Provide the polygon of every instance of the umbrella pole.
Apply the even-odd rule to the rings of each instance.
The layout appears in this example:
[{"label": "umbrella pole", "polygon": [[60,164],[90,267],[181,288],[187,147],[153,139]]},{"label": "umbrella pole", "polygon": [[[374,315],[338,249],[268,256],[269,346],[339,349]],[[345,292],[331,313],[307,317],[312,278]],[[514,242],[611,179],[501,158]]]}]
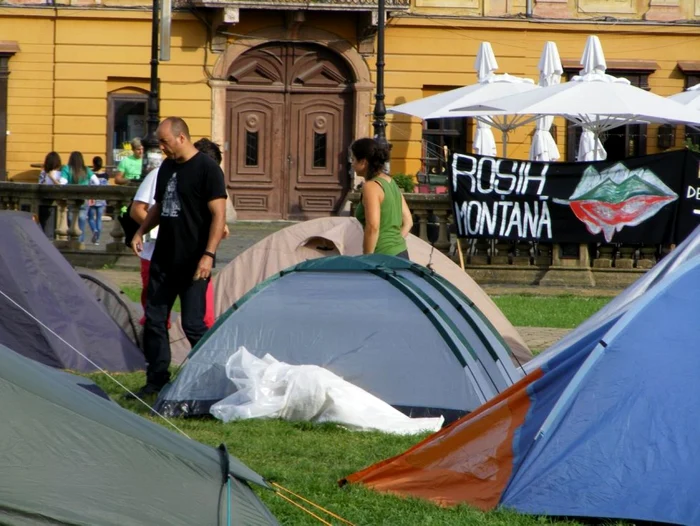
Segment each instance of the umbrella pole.
[{"label": "umbrella pole", "polygon": [[508,132],[505,130],[502,131],[503,152],[503,157],[507,159],[507,144],[508,140],[507,135]]}]

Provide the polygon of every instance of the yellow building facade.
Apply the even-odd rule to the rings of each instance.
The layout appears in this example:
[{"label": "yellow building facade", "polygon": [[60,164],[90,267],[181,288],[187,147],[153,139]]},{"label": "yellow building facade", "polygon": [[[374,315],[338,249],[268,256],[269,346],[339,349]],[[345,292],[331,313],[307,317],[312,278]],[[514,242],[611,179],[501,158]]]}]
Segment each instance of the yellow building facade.
[{"label": "yellow building facade", "polygon": [[[376,0],[322,0],[312,3],[293,0],[193,0],[179,4],[173,15],[170,61],[159,64],[160,116],[179,115],[187,120],[194,138],[211,137],[225,148],[224,170],[234,206],[242,218],[286,219],[307,218],[337,213],[351,185],[347,148],[353,139],[372,134],[376,52]],[[538,80],[537,63],[546,41],[556,42],[567,74],[576,74],[587,36],[598,34],[607,58],[608,72],[665,97],[700,82],[700,0],[387,0],[385,95],[388,107],[475,82],[474,61],[481,41],[491,42],[501,72]],[[16,181],[35,181],[45,154],[56,150],[65,162],[71,151],[80,150],[88,163],[98,154],[112,167],[124,153],[122,144],[145,133],[151,34],[150,2],[142,0],[56,0],[51,7],[18,0],[0,3],[0,175]],[[475,124],[467,119],[427,123],[406,116],[387,115],[387,135],[393,145],[392,172],[414,174],[439,169],[435,152],[445,144],[453,151],[468,151]],[[610,156],[623,158],[683,146],[686,131],[679,125],[672,132],[652,126],[613,129],[605,144]],[[508,157],[527,158],[534,124],[514,131],[508,138]],[[558,119],[555,134],[563,159],[573,160],[576,138],[574,129]]]}]

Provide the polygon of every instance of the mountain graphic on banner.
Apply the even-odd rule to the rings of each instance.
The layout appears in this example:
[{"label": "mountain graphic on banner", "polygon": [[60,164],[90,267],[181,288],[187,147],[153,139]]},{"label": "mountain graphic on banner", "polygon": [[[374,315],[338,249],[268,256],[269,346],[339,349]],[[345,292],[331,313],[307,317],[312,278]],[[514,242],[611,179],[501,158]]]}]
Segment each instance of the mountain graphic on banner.
[{"label": "mountain graphic on banner", "polygon": [[679,197],[650,170],[645,168],[630,170],[621,162],[599,173],[592,165],[587,168],[569,200],[554,199],[554,203],[569,205],[576,217],[584,223],[591,234],[603,232],[606,242],[610,243],[615,233],[620,231],[626,226],[636,226],[657,214],[666,205]]}]

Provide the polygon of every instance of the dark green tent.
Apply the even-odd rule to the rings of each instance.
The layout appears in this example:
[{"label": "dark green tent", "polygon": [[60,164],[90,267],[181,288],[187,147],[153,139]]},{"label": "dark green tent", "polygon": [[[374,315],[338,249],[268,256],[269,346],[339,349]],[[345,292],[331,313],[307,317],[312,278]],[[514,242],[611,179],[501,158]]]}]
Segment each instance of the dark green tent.
[{"label": "dark green tent", "polygon": [[32,524],[109,526],[135,525],[202,526],[235,525],[254,526],[279,524],[249,487],[249,482],[267,488],[265,481],[256,473],[222,450],[214,449],[170,431],[86,390],[74,378],[28,359],[0,344],[0,393],[2,458],[0,462],[0,524],[25,526]]}]

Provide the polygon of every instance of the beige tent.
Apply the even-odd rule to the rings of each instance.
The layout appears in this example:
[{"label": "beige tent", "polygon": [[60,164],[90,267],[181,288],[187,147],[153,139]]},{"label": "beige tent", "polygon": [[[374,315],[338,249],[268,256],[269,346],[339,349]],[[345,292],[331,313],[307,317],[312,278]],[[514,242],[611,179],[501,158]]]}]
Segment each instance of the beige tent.
[{"label": "beige tent", "polygon": [[[220,316],[234,303],[259,283],[287,268],[305,260],[334,255],[362,255],[363,230],[359,222],[352,217],[329,217],[311,220],[295,224],[270,235],[242,253],[219,272],[214,279],[215,315]],[[412,261],[433,270],[449,281],[471,299],[506,341],[519,363],[526,363],[533,356],[522,338],[496,305],[471,277],[449,258],[416,236],[410,235],[407,239],[409,256]],[[174,364],[182,363],[191,349],[183,333],[179,318],[172,325],[170,336]]]}]

